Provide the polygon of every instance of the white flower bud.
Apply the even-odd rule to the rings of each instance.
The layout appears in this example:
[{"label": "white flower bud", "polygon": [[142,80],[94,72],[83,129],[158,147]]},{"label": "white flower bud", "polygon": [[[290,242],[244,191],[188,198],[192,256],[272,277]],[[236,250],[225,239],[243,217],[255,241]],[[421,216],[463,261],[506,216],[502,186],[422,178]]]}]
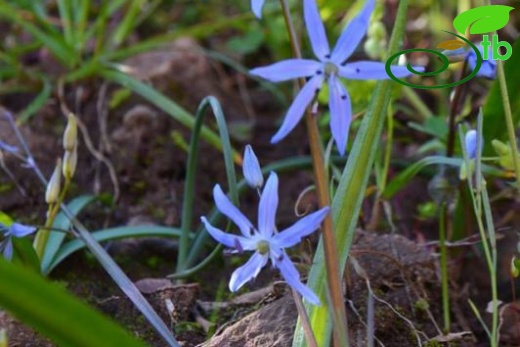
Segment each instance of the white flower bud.
[{"label": "white flower bud", "polygon": [[64,176],[66,180],[70,180],[73,176],[75,172],[77,164],[77,143],[72,151],[65,151],[64,157],[63,160],[63,176]]},{"label": "white flower bud", "polygon": [[58,200],[61,188],[61,179],[62,163],[61,158],[57,160],[57,164],[51,178],[48,183],[46,191],[45,198],[47,204],[52,204],[57,202]]},{"label": "white flower bud", "polygon": [[253,188],[259,188],[263,186],[264,180],[261,170],[259,162],[251,146],[247,145],[244,152],[243,171],[244,176],[248,184]]},{"label": "white flower bud", "polygon": [[72,152],[77,142],[77,121],[75,115],[71,113],[70,112],[67,116],[68,120],[66,128],[64,132],[63,139],[63,147],[65,151],[69,151]]}]

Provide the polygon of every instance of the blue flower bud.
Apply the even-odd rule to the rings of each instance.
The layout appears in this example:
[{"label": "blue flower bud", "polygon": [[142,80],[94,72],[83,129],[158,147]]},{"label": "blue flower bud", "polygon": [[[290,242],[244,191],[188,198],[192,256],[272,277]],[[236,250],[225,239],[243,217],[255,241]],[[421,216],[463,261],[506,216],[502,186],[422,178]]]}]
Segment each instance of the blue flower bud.
[{"label": "blue flower bud", "polygon": [[[476,130],[471,129],[467,132],[465,136],[465,146],[467,154],[469,158],[470,159],[475,159],[477,155],[477,135],[478,137]],[[479,152],[482,152],[482,138],[480,141],[480,145]]]},{"label": "blue flower bud", "polygon": [[248,184],[254,189],[263,187],[264,179],[261,170],[259,162],[251,146],[247,145],[244,152],[243,171],[244,176]]}]

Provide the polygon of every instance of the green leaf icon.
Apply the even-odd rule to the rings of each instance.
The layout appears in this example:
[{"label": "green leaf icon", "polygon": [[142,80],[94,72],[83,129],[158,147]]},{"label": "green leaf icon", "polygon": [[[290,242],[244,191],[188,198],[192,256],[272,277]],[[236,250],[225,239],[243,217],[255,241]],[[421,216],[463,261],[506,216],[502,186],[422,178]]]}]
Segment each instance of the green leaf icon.
[{"label": "green leaf icon", "polygon": [[502,28],[509,22],[509,12],[514,9],[514,7],[499,5],[490,5],[486,6],[483,6],[471,9],[460,14],[454,19],[453,24],[454,28],[461,34],[466,34],[467,29],[470,28],[469,33],[472,34],[485,34]]}]

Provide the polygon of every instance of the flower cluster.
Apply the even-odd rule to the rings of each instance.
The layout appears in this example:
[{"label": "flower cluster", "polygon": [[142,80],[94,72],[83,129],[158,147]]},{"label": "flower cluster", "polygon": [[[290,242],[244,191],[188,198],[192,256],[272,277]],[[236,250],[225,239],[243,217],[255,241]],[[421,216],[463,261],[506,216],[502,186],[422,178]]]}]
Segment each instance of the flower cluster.
[{"label": "flower cluster", "polygon": [[[229,282],[230,291],[236,291],[246,283],[255,278],[270,259],[273,266],[279,269],[286,282],[297,291],[309,302],[316,305],[320,304],[319,299],[314,292],[302,283],[297,269],[290,259],[285,249],[300,243],[302,239],[315,231],[329,212],[328,206],[304,217],[294,224],[278,233],[275,220],[278,203],[278,178],[275,172],[271,172],[265,186],[261,192],[258,210],[258,222],[256,227],[237,209],[224,193],[218,183],[213,190],[214,201],[219,211],[233,221],[240,231],[241,235],[229,234],[211,225],[205,217],[200,217],[210,235],[217,241],[237,253],[248,251],[254,252],[249,261],[234,271]],[[250,186],[260,191],[263,182],[263,178],[258,161],[251,147],[247,146],[245,153],[243,170],[245,178]]]},{"label": "flower cluster", "polygon": [[[296,126],[324,83],[329,87],[330,130],[340,153],[345,154],[347,144],[352,112],[349,94],[340,78],[359,80],[372,79],[389,79],[384,63],[370,61],[346,62],[355,51],[367,32],[375,5],[375,0],[368,0],[360,12],[344,29],[335,46],[331,49],[325,33],[325,28],[319,13],[316,0],[303,0],[304,19],[310,43],[316,59],[287,59],[268,66],[252,69],[250,73],[273,82],[280,82],[304,77],[308,80],[289,108],[280,128],[272,138],[270,143],[277,143],[288,135]],[[218,184],[213,189],[214,201],[219,211],[233,221],[240,231],[240,235],[227,233],[215,227],[203,216],[201,220],[209,234],[217,241],[237,253],[248,251],[255,252],[247,262],[233,272],[229,285],[231,291],[235,291],[254,278],[270,260],[274,268],[278,268],[286,282],[302,295],[309,302],[317,305],[321,302],[314,292],[300,281],[300,276],[295,266],[291,261],[285,249],[295,245],[318,228],[329,212],[329,207],[325,207],[304,217],[289,227],[278,233],[275,220],[278,203],[278,176],[272,171],[264,185],[264,180],[259,163],[251,147],[247,146],[245,150],[243,168],[244,178],[251,187],[257,190],[260,196],[258,211],[258,222],[256,228],[228,198]],[[406,66],[391,66],[392,74],[400,78],[412,75]],[[251,0],[251,7],[256,17],[260,18],[265,0]],[[412,67],[416,71],[424,71],[423,67]]]}]

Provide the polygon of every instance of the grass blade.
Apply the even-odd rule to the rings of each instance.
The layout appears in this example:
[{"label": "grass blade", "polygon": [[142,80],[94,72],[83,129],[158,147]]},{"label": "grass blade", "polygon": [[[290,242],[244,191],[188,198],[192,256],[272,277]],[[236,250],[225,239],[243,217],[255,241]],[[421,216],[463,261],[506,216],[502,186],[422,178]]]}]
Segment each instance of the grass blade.
[{"label": "grass blade", "polygon": [[77,231],[79,236],[110,276],[136,307],[170,346],[176,347],[180,346],[169,329],[130,279],[128,277],[115,262],[106,251],[94,238],[86,228],[75,218],[73,213],[66,205],[62,204],[61,208],[65,215],[71,220],[74,227]]},{"label": "grass blade", "polygon": [[26,107],[19,113],[18,124],[22,124],[26,122],[42,108],[50,97],[52,90],[52,85],[49,79],[44,76],[42,76],[43,87],[40,93],[31,101],[27,107]]},{"label": "grass blade", "polygon": [[63,64],[68,67],[74,66],[75,62],[75,54],[65,42],[59,34],[53,35],[43,31],[39,28],[23,18],[16,9],[4,2],[0,2],[0,17],[4,17],[8,20],[21,26],[31,34],[53,53],[54,56]]},{"label": "grass blade", "polygon": [[[449,166],[460,167],[464,161],[462,158],[450,158],[442,156],[430,156],[421,159],[408,167],[405,170],[401,172],[389,182],[382,194],[382,199],[390,199],[399,191],[426,166],[438,164],[439,165],[445,165]],[[494,176],[503,177],[503,172],[500,170],[488,165],[482,165],[483,171]]]},{"label": "grass blade", "polygon": [[[116,227],[92,232],[92,236],[96,241],[101,242],[126,238],[147,237],[180,237],[182,231],[178,228],[156,226],[132,226],[130,227]],[[75,239],[63,245],[56,254],[49,265],[46,268],[46,274],[50,273],[54,268],[70,255],[86,246],[84,242],[80,239]],[[189,234],[190,239],[194,238],[194,234]]]},{"label": "grass blade", "polygon": [[[223,151],[226,173],[231,201],[237,206],[239,206],[238,194],[235,170],[233,163],[233,154],[226,122],[219,101],[214,97],[210,96],[203,99],[197,110],[188,153],[188,159],[184,195],[181,228],[182,232],[179,249],[176,272],[181,272],[186,269],[189,265],[186,261],[188,254],[189,243],[188,234],[191,228],[191,224],[193,208],[193,200],[195,193],[195,185],[196,167],[198,155],[199,136],[201,132],[203,119],[206,113],[207,108],[210,106],[217,122]],[[199,255],[197,254],[189,254],[190,259]]]},{"label": "grass blade", "polygon": [[[0,306],[6,309],[23,322],[31,326],[54,341],[59,346],[96,346],[117,347],[121,346],[134,347],[145,347],[145,344],[137,340],[108,318],[88,306],[68,293],[59,285],[46,281],[37,274],[23,267],[9,263],[0,256],[0,275],[2,282],[0,289]],[[55,311],[58,306],[60,308],[59,312]]]}]

